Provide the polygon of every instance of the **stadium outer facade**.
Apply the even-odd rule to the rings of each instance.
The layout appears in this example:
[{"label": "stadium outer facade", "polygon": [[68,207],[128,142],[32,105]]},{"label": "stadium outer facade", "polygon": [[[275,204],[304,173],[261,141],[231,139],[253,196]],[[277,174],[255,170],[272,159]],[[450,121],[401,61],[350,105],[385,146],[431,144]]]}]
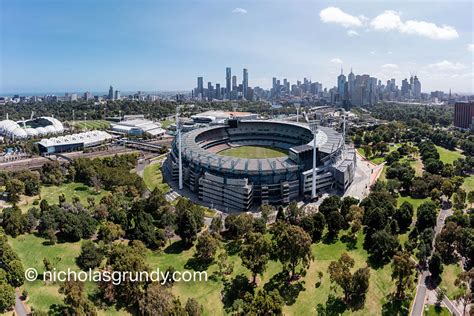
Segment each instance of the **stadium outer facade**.
[{"label": "stadium outer facade", "polygon": [[[312,184],[313,135],[307,124],[277,121],[250,120],[246,121],[230,120],[225,125],[209,127],[193,130],[182,135],[183,184],[198,195],[201,201],[233,211],[248,211],[254,203],[285,204],[299,197],[311,194]],[[344,192],[355,178],[356,157],[354,149],[345,149],[342,135],[331,128],[319,127],[317,137],[317,169],[316,188],[318,192],[334,189]],[[257,159],[238,158],[219,155],[220,151],[230,148],[249,145],[254,146],[266,146],[288,150],[288,157]],[[177,140],[172,143],[172,149],[164,165],[164,171],[167,178],[177,182],[179,173]]]}]

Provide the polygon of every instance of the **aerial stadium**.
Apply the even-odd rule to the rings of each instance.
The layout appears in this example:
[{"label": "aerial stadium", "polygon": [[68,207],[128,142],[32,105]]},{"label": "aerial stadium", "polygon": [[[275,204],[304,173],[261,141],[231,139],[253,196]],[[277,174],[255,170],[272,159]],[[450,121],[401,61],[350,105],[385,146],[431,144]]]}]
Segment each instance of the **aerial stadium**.
[{"label": "aerial stadium", "polygon": [[64,128],[62,123],[55,118],[51,117],[38,117],[37,118],[33,118],[16,122],[8,119],[0,121],[0,135],[8,137],[8,138],[17,139],[36,138],[40,136],[59,134],[64,132]]},{"label": "aerial stadium", "polygon": [[[179,179],[179,135],[173,143],[171,151],[163,167],[167,179],[180,182],[196,194],[202,202],[231,211],[249,211],[253,205],[264,204],[285,204],[296,199],[329,190],[345,191],[355,178],[356,157],[354,149],[346,149],[343,135],[331,128],[319,126],[314,133],[307,124],[280,121],[258,120],[228,120],[225,125],[205,127],[181,134],[182,180]],[[316,144],[316,178],[313,191],[313,145]]]}]

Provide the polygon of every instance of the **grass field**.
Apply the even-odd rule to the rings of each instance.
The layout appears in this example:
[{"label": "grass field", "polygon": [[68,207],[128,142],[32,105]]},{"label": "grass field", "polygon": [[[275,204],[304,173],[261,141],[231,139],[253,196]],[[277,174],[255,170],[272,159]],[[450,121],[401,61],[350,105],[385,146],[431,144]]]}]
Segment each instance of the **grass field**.
[{"label": "grass field", "polygon": [[110,123],[108,121],[104,120],[88,120],[87,121],[79,120],[74,122],[74,124],[71,122],[68,123],[79,129],[106,129],[110,127]]},{"label": "grass field", "polygon": [[[25,269],[32,268],[37,270],[40,275],[44,270],[43,258],[47,258],[51,262],[56,271],[66,271],[69,269],[76,271],[80,271],[75,262],[75,258],[79,255],[81,242],[69,243],[59,243],[53,246],[46,244],[44,239],[31,234],[18,236],[17,238],[9,238],[9,242],[17,253],[22,262]],[[45,283],[39,279],[33,282],[26,281],[21,290],[26,289],[29,294],[27,304],[30,308],[33,307],[37,310],[48,311],[52,304],[63,304],[63,295],[58,292],[60,284],[51,282]],[[99,311],[99,315],[129,315],[124,311],[116,311],[113,307],[105,311]],[[90,282],[86,284],[86,291],[90,294],[94,291],[95,285]]]},{"label": "grass field", "polygon": [[366,157],[364,148],[360,147],[356,149],[359,153],[359,154],[363,156],[367,159],[371,161],[372,163],[377,164],[377,165],[382,163],[385,161],[385,157],[387,155],[391,152],[397,149],[402,145],[399,144],[395,144],[393,145],[389,145],[388,149],[390,150],[383,156],[373,156],[369,158]]},{"label": "grass field", "polygon": [[436,146],[436,148],[440,156],[440,160],[444,163],[452,164],[454,161],[460,158],[464,158],[465,156],[459,152],[454,150],[454,151],[446,149],[442,147],[438,146]]},{"label": "grass field", "polygon": [[241,147],[236,147],[224,150],[219,152],[220,155],[228,156],[232,157],[241,158],[258,159],[269,158],[284,157],[288,155],[287,151],[281,149],[261,146],[239,146]]},{"label": "grass field", "polygon": [[158,123],[160,123],[162,128],[166,129],[171,125],[176,122],[172,121],[174,120],[163,120]]},{"label": "grass field", "polygon": [[461,267],[457,264],[452,264],[448,265],[444,265],[444,269],[440,279],[442,279],[441,284],[438,286],[446,290],[446,294],[450,299],[454,299],[454,296],[460,292],[459,288],[454,284],[457,277],[462,271]]},{"label": "grass field", "polygon": [[161,169],[161,163],[153,163],[147,166],[146,166],[143,172],[143,179],[145,183],[145,184],[150,191],[153,191],[157,186],[161,191],[165,192],[169,191],[169,185],[164,182],[163,181],[163,175]]},{"label": "grass field", "polygon": [[463,183],[462,187],[466,192],[473,191],[474,191],[474,175],[472,175],[464,179],[464,183]]},{"label": "grass field", "polygon": [[[366,251],[362,249],[363,233],[358,235],[357,247],[353,250],[347,250],[346,244],[340,241],[332,244],[324,244],[320,243],[312,245],[312,251],[315,259],[311,264],[305,276],[298,282],[289,285],[285,282],[279,286],[291,292],[290,286],[296,293],[292,300],[284,307],[283,314],[288,315],[315,315],[317,303],[325,304],[330,293],[330,283],[327,268],[330,262],[338,259],[343,252],[347,251],[356,262],[354,269],[366,266],[367,256]],[[172,289],[173,293],[179,297],[183,303],[190,297],[196,298],[204,307],[204,315],[224,315],[223,306],[220,296],[224,286],[221,280],[212,279],[207,282],[183,283],[175,283]],[[371,269],[370,284],[364,309],[355,312],[345,311],[344,314],[359,315],[374,315],[381,314],[381,307],[387,296],[393,289],[391,283],[391,269],[389,264],[378,270]],[[165,270],[169,265],[178,270],[185,269],[187,263],[194,253],[194,248],[180,253],[160,253],[149,251],[147,257],[152,269],[159,267]],[[274,283],[278,274],[283,270],[280,262],[270,261],[269,265],[263,276],[259,277],[258,288]],[[235,254],[228,258],[234,263],[234,270],[232,277],[242,274],[250,278],[250,272],[242,266],[240,258]],[[319,281],[318,272],[323,272],[322,285],[316,289],[315,284]],[[207,271],[210,277],[217,269],[216,264],[212,264]],[[297,283],[301,283],[303,287],[302,291],[297,291]],[[338,292],[338,296],[342,294]]]},{"label": "grass field", "polygon": [[58,204],[58,195],[64,194],[67,201],[71,202],[72,198],[74,195],[78,196],[80,200],[83,205],[87,205],[87,197],[94,197],[96,203],[99,202],[102,197],[108,194],[108,191],[102,189],[98,194],[91,188],[81,183],[71,182],[73,183],[66,183],[59,186],[45,186],[41,187],[41,191],[40,195],[35,197],[31,197],[23,196],[21,201],[19,202],[19,206],[25,213],[30,207],[34,206],[33,204],[34,200],[44,199],[50,203]]}]

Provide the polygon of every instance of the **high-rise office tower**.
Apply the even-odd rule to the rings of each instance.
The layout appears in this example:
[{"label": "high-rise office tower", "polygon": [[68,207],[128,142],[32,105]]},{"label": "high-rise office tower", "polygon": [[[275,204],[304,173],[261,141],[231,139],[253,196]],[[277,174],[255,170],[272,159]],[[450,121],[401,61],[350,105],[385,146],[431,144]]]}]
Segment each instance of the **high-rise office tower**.
[{"label": "high-rise office tower", "polygon": [[216,99],[221,99],[221,88],[219,83],[216,83]]},{"label": "high-rise office tower", "polygon": [[227,98],[230,99],[231,85],[231,69],[232,68],[228,67],[226,69],[226,90]]},{"label": "high-rise office tower", "polygon": [[413,96],[418,99],[422,98],[421,97],[421,83],[415,74],[413,81]]},{"label": "high-rise office tower", "polygon": [[238,76],[234,75],[232,77],[232,91],[237,90],[237,77]]},{"label": "high-rise office tower", "polygon": [[84,93],[84,100],[91,100],[92,98],[92,97],[91,93],[87,91],[87,92]]},{"label": "high-rise office tower", "polygon": [[121,98],[121,94],[119,90],[116,90],[115,93],[115,100],[119,100]]},{"label": "high-rise office tower", "polygon": [[204,96],[203,79],[203,77],[198,77],[197,80],[197,86],[196,97],[201,98]]},{"label": "high-rise office tower", "polygon": [[407,79],[405,78],[406,79],[402,80],[401,91],[401,95],[404,97],[408,96],[410,88],[409,84]]},{"label": "high-rise office tower", "polygon": [[343,75],[343,71],[341,68],[341,74],[338,76],[337,81],[338,92],[340,100],[341,101],[346,99],[345,96],[345,92],[344,94],[345,89],[346,79],[345,75]]},{"label": "high-rise office tower", "polygon": [[207,96],[208,100],[212,100],[214,97],[214,89],[211,82],[208,82],[207,87]]},{"label": "high-rise office tower", "polygon": [[351,67],[351,71],[348,76],[348,97],[346,97],[350,100],[352,100],[352,96],[354,91],[355,80],[355,76]]},{"label": "high-rise office tower", "polygon": [[113,100],[114,96],[114,91],[112,86],[109,87],[108,98],[109,100]]},{"label": "high-rise office tower", "polygon": [[244,68],[243,71],[243,80],[242,87],[243,85],[242,93],[244,98],[247,99],[248,95],[248,73],[247,69]]}]

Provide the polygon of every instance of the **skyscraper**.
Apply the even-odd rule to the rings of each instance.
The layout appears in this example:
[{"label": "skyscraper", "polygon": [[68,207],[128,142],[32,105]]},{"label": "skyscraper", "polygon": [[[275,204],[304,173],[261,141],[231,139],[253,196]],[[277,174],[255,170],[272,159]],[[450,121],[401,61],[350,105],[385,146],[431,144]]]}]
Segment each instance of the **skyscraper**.
[{"label": "skyscraper", "polygon": [[243,92],[242,90],[243,96],[246,100],[248,96],[248,72],[246,68],[244,68],[243,71],[243,84],[242,82],[243,88]]},{"label": "skyscraper", "polygon": [[343,76],[343,71],[341,67],[341,74],[338,76],[337,80],[337,84],[338,92],[340,100],[341,101],[346,99],[344,91],[345,90],[346,78],[344,74]]},{"label": "skyscraper", "polygon": [[230,99],[231,85],[231,69],[232,68],[228,67],[226,69],[226,90],[227,98]]},{"label": "skyscraper", "polygon": [[347,99],[352,100],[352,96],[354,91],[355,80],[355,76],[351,67],[351,71],[348,76],[348,94]]},{"label": "skyscraper", "polygon": [[216,99],[221,99],[221,88],[219,83],[216,83],[216,89],[215,87],[216,93]]},{"label": "skyscraper", "polygon": [[419,99],[421,98],[421,84],[419,80],[415,74],[413,81],[413,94],[414,98]]},{"label": "skyscraper", "polygon": [[108,98],[109,100],[113,100],[114,96],[114,91],[112,86],[110,86],[108,94]]},{"label": "skyscraper", "polygon": [[120,92],[121,91],[117,90],[115,92],[115,100],[120,100],[121,96]]},{"label": "skyscraper", "polygon": [[454,119],[454,126],[460,128],[464,129],[468,129],[473,127],[474,111],[474,102],[464,103],[466,102],[456,102],[455,104]]},{"label": "skyscraper", "polygon": [[92,98],[92,96],[90,92],[85,92],[84,95],[84,100],[91,100]]},{"label": "skyscraper", "polygon": [[204,95],[203,81],[203,77],[198,77],[197,80],[197,89],[196,93],[198,98],[202,98]]},{"label": "skyscraper", "polygon": [[237,90],[237,77],[238,76],[234,75],[232,77],[232,91]]}]

